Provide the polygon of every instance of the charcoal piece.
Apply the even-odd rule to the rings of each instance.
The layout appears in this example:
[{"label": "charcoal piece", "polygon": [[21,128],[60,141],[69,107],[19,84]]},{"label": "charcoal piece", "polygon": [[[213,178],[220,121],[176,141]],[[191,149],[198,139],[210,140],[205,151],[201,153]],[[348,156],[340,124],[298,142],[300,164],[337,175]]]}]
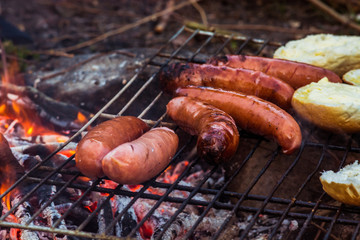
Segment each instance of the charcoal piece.
[{"label": "charcoal piece", "polygon": [[[78,130],[83,126],[85,120],[90,117],[91,114],[70,103],[66,103],[54,100],[43,93],[32,87],[28,86],[18,86],[11,84],[0,84],[1,93],[0,97],[1,103],[6,106],[5,111],[7,116],[14,119],[18,119],[21,121],[25,121],[31,118],[33,122],[43,126],[45,126],[56,131],[60,131]],[[13,107],[14,103],[23,111],[18,111]],[[13,95],[13,99],[9,99],[9,93]],[[81,120],[77,119],[81,112]]]},{"label": "charcoal piece", "polygon": [[[133,208],[131,206],[124,214],[117,223],[115,228],[116,234],[116,236],[122,237],[126,237],[137,225],[137,218]],[[115,217],[121,212],[122,212],[125,207],[130,203],[131,199],[130,197],[117,195],[113,198],[115,198],[115,209],[117,210],[115,213]],[[137,232],[137,237],[139,237],[139,235]]]},{"label": "charcoal piece", "polygon": [[[15,211],[14,214],[18,220],[19,224],[25,224],[31,218],[32,214],[32,206],[28,201],[24,201],[26,202],[21,203]],[[22,234],[21,232],[22,239],[27,240],[38,240],[39,238],[38,234],[36,232],[29,230],[25,229],[21,229]],[[12,206],[16,205],[19,201],[20,202],[23,197],[23,194],[17,194],[12,201]],[[32,221],[29,225],[34,225]]]},{"label": "charcoal piece", "polygon": [[[138,54],[133,55],[130,53],[127,55],[119,53],[113,53],[96,58],[65,73],[52,78],[41,81],[36,83],[37,89],[55,99],[60,101],[74,104],[92,112],[96,112],[111,99],[142,66],[146,58],[155,53],[155,50],[138,50]],[[77,56],[72,59],[63,58],[54,63],[54,72],[38,72],[27,77],[27,85],[34,85],[36,80],[44,76],[66,69],[70,66],[90,58],[95,55],[83,55]],[[143,79],[150,74],[139,76]],[[124,99],[119,99],[119,104],[123,103]]]},{"label": "charcoal piece", "polygon": [[[36,71],[36,69],[26,76],[26,84],[32,86],[36,85],[37,89],[52,98],[60,101],[73,104],[87,111],[95,113],[105,105],[116,93],[122,89],[125,85],[144,65],[147,60],[157,52],[157,49],[139,48],[134,49],[124,49],[103,55],[94,54],[92,55],[78,55],[71,59],[65,58],[53,59],[48,65],[47,69],[42,71]],[[128,90],[114,103],[108,108],[107,112],[116,113],[120,110],[135,93],[151,76],[159,70],[158,66],[149,65],[140,73],[138,77]],[[156,83],[148,86],[146,96],[141,96],[142,100],[138,102],[137,109],[142,109],[161,91],[157,83]],[[191,58],[191,52],[182,52],[180,57]],[[166,57],[154,60],[161,65],[167,61]],[[197,57],[205,61],[206,57],[202,55]],[[52,74],[54,77],[48,78],[46,77]],[[59,72],[63,72],[63,74],[55,74]],[[148,93],[154,93],[154,96]]]},{"label": "charcoal piece", "polygon": [[[102,208],[99,212],[97,217],[98,223],[98,233],[100,234],[104,234],[106,229],[111,223],[113,219],[113,217],[111,205],[109,201],[106,201]],[[100,206],[104,200],[105,202],[105,198],[102,198],[98,203]],[[111,229],[108,233],[108,234],[113,235],[113,233],[114,229]]]}]

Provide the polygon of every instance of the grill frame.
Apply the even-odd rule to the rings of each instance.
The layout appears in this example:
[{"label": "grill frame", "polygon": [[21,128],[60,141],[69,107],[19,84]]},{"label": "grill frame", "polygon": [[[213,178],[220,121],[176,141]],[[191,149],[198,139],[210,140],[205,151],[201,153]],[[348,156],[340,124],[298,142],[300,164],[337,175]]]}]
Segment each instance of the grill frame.
[{"label": "grill frame", "polygon": [[[163,201],[167,201],[180,204],[179,210],[173,216],[164,227],[163,233],[188,204],[203,206],[205,208],[202,214],[186,236],[189,237],[206,214],[211,208],[229,210],[230,212],[219,230],[212,238],[217,239],[230,221],[232,217],[238,212],[250,213],[255,215],[239,237],[244,240],[261,213],[280,217],[278,222],[269,235],[270,239],[274,237],[283,220],[288,217],[299,220],[304,220],[296,239],[301,239],[306,233],[313,220],[328,224],[328,229],[323,228],[325,234],[323,239],[328,239],[331,235],[335,224],[352,225],[355,229],[351,238],[355,239],[360,229],[360,221],[342,217],[342,213],[356,213],[360,215],[360,208],[342,205],[338,206],[321,203],[326,194],[322,193],[320,197],[312,202],[302,201],[296,199],[319,169],[321,164],[329,150],[335,150],[343,152],[342,158],[339,169],[343,166],[349,153],[360,153],[360,147],[353,147],[352,143],[357,140],[357,136],[351,136],[345,145],[330,144],[330,139],[334,137],[331,133],[324,142],[313,142],[304,137],[301,147],[294,160],[267,196],[250,194],[251,190],[279,154],[280,148],[276,149],[246,191],[242,193],[227,191],[227,186],[252,156],[264,139],[241,131],[241,137],[255,138],[257,142],[243,161],[239,168],[224,184],[220,189],[203,188],[201,183],[194,187],[182,186],[177,184],[194,165],[199,164],[199,158],[193,159],[185,171],[174,184],[161,183],[154,180],[147,181],[137,193],[124,189],[119,186],[115,189],[99,187],[100,179],[96,180],[88,187],[73,183],[81,174],[77,172],[71,172],[63,170],[64,166],[73,162],[73,156],[56,168],[44,167],[46,163],[65,146],[79,137],[81,133],[105,112],[107,108],[115,102],[137,80],[140,73],[149,66],[158,66],[158,70],[152,74],[119,111],[118,115],[125,114],[154,81],[159,71],[171,61],[177,60],[191,62],[203,62],[196,58],[198,54],[211,44],[213,40],[219,40],[223,42],[212,55],[218,55],[233,42],[240,44],[234,54],[241,54],[246,47],[257,45],[256,50],[252,50],[254,55],[260,55],[266,47],[279,47],[280,43],[250,38],[235,34],[225,36],[201,30],[193,30],[185,41],[169,53],[161,52],[173,44],[174,40],[190,31],[183,26],[159,49],[127,83],[89,122],[71,137],[68,141],[19,179],[6,191],[0,195],[0,199],[4,198],[10,192],[26,180],[37,183],[36,187],[26,194],[20,202],[11,208],[9,212],[0,217],[0,227],[25,229],[43,232],[48,232],[80,237],[96,239],[121,239],[107,234],[113,228],[116,223],[139,198],[152,199],[157,201],[145,218],[129,233],[129,238],[135,235],[141,226]],[[92,191],[108,194],[107,198],[97,208],[76,230],[65,230],[58,228],[61,220],[65,219],[72,209],[68,210],[50,227],[32,225],[32,221],[40,214],[42,209],[51,204],[66,188],[73,188],[83,190],[83,197]],[[286,199],[273,196],[277,189],[295,167],[300,159],[305,147],[313,147],[322,152],[317,166],[302,184],[296,195]],[[33,214],[31,219],[25,224],[4,221],[6,217],[15,211],[18,206],[25,201],[39,188],[46,184],[60,187],[56,194],[47,201],[40,210]],[[133,197],[129,203],[114,219],[106,229],[104,234],[98,234],[84,231],[84,227],[103,207],[106,202],[114,195]],[[205,39],[192,53],[188,58],[179,56],[180,52],[186,48],[190,42],[194,41],[197,37]],[[158,100],[164,97],[160,89],[158,94],[138,116],[142,118],[148,113],[157,108]],[[186,153],[186,149],[194,142],[190,138],[178,151],[170,164],[174,163]],[[74,176],[68,181],[54,181],[49,178],[60,172]],[[173,190],[181,190],[191,192],[188,198],[168,197]],[[165,194],[161,196],[144,192],[150,187],[157,187],[166,189]],[[214,196],[211,201],[199,201],[191,197],[199,193],[209,194]],[[49,174],[43,178],[38,178],[30,175],[38,169],[48,170]],[[241,204],[246,200],[261,202],[261,207],[249,207]],[[285,210],[277,210],[266,207],[270,202],[286,206]],[[238,199],[236,203],[224,203],[217,199],[224,196]],[[204,182],[220,168],[214,165],[201,182]],[[154,127],[158,126],[167,117],[164,111],[155,121]],[[315,213],[320,209],[331,211],[334,216],[322,216]],[[296,206],[308,209],[308,213],[290,212]],[[82,197],[73,203],[73,208],[82,201]],[[156,239],[161,239],[161,233]],[[160,63],[157,58],[164,61]]]}]

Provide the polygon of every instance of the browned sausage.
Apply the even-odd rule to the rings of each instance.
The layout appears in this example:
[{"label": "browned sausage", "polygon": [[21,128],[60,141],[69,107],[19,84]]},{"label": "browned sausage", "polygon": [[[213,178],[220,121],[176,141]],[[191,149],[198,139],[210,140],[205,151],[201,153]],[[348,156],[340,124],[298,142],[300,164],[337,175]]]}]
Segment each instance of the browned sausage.
[{"label": "browned sausage", "polygon": [[167,114],[183,129],[191,135],[198,135],[197,144],[198,154],[211,163],[220,163],[229,160],[235,153],[237,149],[239,141],[239,134],[235,122],[232,117],[223,111],[210,105],[194,100],[188,97],[176,97],[167,104]]},{"label": "browned sausage", "polygon": [[227,55],[225,56],[213,57],[207,62],[217,66],[226,66],[236,68],[244,68],[263,72],[269,75],[273,76],[282,80],[286,82],[290,85],[295,89],[306,85],[312,82],[318,82],[321,78],[326,77],[332,82],[343,82],[338,75],[331,71],[323,68],[314,66],[309,64],[292,61],[288,60],[268,58],[264,57],[255,56],[235,55]]},{"label": "browned sausage", "polygon": [[121,184],[139,184],[152,178],[162,171],[169,163],[172,158],[175,154],[178,147],[178,137],[174,132],[174,131],[165,127],[158,127],[150,130],[134,141],[125,143],[117,147],[111,151],[103,158],[102,167],[105,174],[112,180]]},{"label": "browned sausage", "polygon": [[120,144],[131,141],[139,137],[150,128],[145,123],[136,117],[130,116],[122,116],[101,123],[89,131],[77,146],[75,157],[77,168],[85,175],[91,178],[99,177],[103,177],[104,175],[101,162],[104,156]]},{"label": "browned sausage", "polygon": [[272,102],[285,109],[291,108],[291,100],[294,90],[291,86],[281,80],[258,71],[236,68],[237,69],[223,66],[221,67],[208,64],[178,63],[166,67],[161,71],[159,76],[162,88],[165,92],[172,93],[179,87],[182,87],[190,85],[201,86],[206,86],[245,93],[246,94],[255,95],[261,98]]},{"label": "browned sausage", "polygon": [[265,137],[275,140],[282,148],[283,153],[287,154],[291,154],[301,145],[302,137],[301,131],[299,126],[293,117],[285,111],[277,106],[258,97],[224,90],[210,88],[189,86],[190,87],[179,88],[177,91],[177,95],[182,96],[188,96],[210,104],[224,111],[233,117],[236,123],[240,128]]}]

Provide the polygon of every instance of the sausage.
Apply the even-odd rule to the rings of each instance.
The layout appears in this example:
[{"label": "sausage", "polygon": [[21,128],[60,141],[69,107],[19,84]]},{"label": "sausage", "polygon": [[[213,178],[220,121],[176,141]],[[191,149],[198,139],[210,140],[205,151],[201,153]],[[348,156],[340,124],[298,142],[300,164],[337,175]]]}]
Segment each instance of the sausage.
[{"label": "sausage", "polygon": [[198,154],[211,163],[220,163],[229,160],[236,152],[239,142],[239,134],[235,122],[232,117],[223,111],[210,105],[194,100],[188,97],[175,97],[167,105],[167,113],[174,121],[178,125],[187,132],[192,135],[198,135],[197,144]]},{"label": "sausage", "polygon": [[209,64],[179,63],[175,63],[164,68],[160,73],[159,77],[161,86],[164,91],[171,94],[179,87],[182,87],[190,85],[201,86],[206,86],[240,92],[251,95],[255,95],[259,97],[272,102],[285,109],[291,108],[291,98],[295,90],[289,85],[281,80],[258,71],[239,68],[234,68],[223,66],[216,66]]},{"label": "sausage", "polygon": [[244,68],[263,72],[269,75],[273,76],[282,80],[286,82],[295,89],[306,85],[312,82],[316,82],[323,78],[323,77],[327,77],[331,82],[343,82],[338,75],[331,71],[323,68],[304,63],[281,59],[268,58],[264,57],[255,56],[235,55],[227,55],[225,56],[213,57],[207,62],[211,64],[218,66],[224,66],[236,68]]},{"label": "sausage", "polygon": [[120,184],[139,184],[152,178],[162,171],[169,163],[172,158],[175,154],[178,147],[179,138],[178,137],[173,130],[165,127],[160,127],[158,128],[153,128],[134,141],[125,143],[115,148],[104,157],[102,163],[102,167],[105,174],[107,176],[112,180]]},{"label": "sausage", "polygon": [[188,86],[189,87],[180,88],[176,91],[176,95],[181,96],[187,96],[210,104],[224,111],[234,118],[235,122],[240,128],[276,141],[282,148],[283,153],[290,154],[300,147],[302,139],[302,135],[299,125],[291,115],[277,106],[258,97],[234,92],[211,88]]},{"label": "sausage", "polygon": [[148,125],[138,118],[131,116],[122,116],[101,123],[90,130],[78,144],[76,149],[75,158],[77,168],[85,175],[91,178],[102,177],[104,176],[101,161],[106,154],[119,145],[133,140],[139,137],[149,129]]}]

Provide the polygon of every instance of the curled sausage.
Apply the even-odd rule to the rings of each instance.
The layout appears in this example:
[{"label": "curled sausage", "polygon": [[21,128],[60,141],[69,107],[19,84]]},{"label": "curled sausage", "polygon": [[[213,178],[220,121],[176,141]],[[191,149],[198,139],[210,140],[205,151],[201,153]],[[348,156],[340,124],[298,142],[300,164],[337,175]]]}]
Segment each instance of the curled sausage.
[{"label": "curled sausage", "polygon": [[179,96],[187,96],[210,104],[224,111],[234,118],[235,122],[240,128],[276,141],[282,148],[283,153],[290,154],[300,147],[302,139],[301,129],[293,117],[284,110],[273,104],[257,97],[234,92],[210,88],[189,86],[187,87],[179,88],[175,93]]},{"label": "curled sausage", "polygon": [[216,66],[209,64],[179,63],[174,63],[174,64],[167,66],[160,72],[159,79],[163,90],[168,93],[173,94],[178,87],[182,87],[190,85],[201,86],[206,86],[239,92],[246,94],[254,95],[274,103],[282,108],[287,109],[291,107],[291,98],[295,90],[289,85],[283,81],[259,71],[240,68],[234,68],[223,66]]},{"label": "curled sausage", "polygon": [[105,174],[107,176],[114,181],[121,184],[139,184],[152,178],[162,171],[169,163],[172,158],[175,154],[178,147],[178,137],[174,132],[174,131],[165,127],[161,127],[152,129],[133,141],[125,143],[115,148],[104,157],[102,163],[102,167]]},{"label": "curled sausage", "polygon": [[167,104],[167,114],[183,129],[190,134],[194,135],[198,135],[197,144],[197,152],[205,159],[211,163],[220,163],[229,159],[235,154],[239,143],[239,134],[235,122],[232,117],[223,111],[210,105],[194,100],[188,97],[176,97]]},{"label": "curled sausage", "polygon": [[218,66],[224,66],[236,68],[244,68],[263,72],[269,75],[273,76],[282,80],[286,82],[290,85],[295,89],[306,85],[312,82],[317,82],[324,77],[326,77],[332,82],[343,82],[338,75],[331,71],[323,68],[304,63],[297,62],[288,60],[269,58],[256,56],[234,55],[227,55],[225,56],[213,57],[207,62],[211,64]]},{"label": "curled sausage", "polygon": [[133,140],[139,137],[149,129],[146,123],[138,118],[131,116],[122,116],[101,123],[90,130],[78,144],[76,150],[75,159],[77,168],[85,175],[91,178],[102,177],[104,176],[101,163],[104,156],[119,145]]}]

